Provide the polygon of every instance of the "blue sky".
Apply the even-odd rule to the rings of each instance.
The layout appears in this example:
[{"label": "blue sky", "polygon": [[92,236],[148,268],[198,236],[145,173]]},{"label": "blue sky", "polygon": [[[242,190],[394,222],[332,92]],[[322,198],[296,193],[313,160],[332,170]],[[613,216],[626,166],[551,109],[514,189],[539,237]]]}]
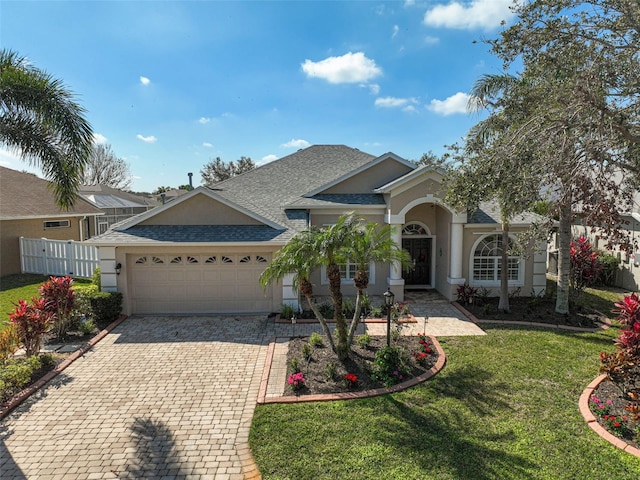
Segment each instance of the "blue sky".
[{"label": "blue sky", "polygon": [[[497,37],[501,21],[514,22],[508,7],[512,0],[462,0],[323,2],[303,1],[179,1],[0,1],[0,44],[27,57],[35,65],[63,80],[86,110],[98,142],[108,142],[116,154],[130,163],[135,191],[150,191],[161,185],[175,186],[188,183],[187,172],[194,172],[194,184],[200,184],[200,169],[213,157],[232,162],[245,155],[259,164],[280,158],[312,144],[345,144],[378,156],[389,151],[414,161],[426,152],[445,153],[444,145],[459,141],[481,116],[465,113],[467,94],[481,74],[501,72],[501,63],[481,40]],[[21,170],[27,166],[15,153],[0,150],[0,165]]]}]

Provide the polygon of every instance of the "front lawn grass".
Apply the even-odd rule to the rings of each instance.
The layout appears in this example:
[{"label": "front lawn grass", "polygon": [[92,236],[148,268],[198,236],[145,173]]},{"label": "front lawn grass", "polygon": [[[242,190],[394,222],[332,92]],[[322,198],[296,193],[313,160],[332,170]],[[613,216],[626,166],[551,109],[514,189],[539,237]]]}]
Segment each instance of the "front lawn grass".
[{"label": "front lawn grass", "polygon": [[[33,274],[15,274],[0,278],[0,330],[2,330],[8,320],[9,313],[13,311],[17,302],[22,299],[28,301],[33,297],[39,296],[38,290],[42,283],[48,280],[50,276]],[[74,284],[81,285],[91,284],[91,280],[78,278],[74,278]]]},{"label": "front lawn grass", "polygon": [[448,360],[444,370],[430,381],[401,393],[362,400],[291,405],[267,405],[256,408],[250,435],[251,450],[265,479],[359,479],[382,478],[405,479],[585,479],[640,478],[640,460],[610,445],[589,428],[578,410],[578,399],[583,390],[598,374],[599,351],[613,351],[613,341],[620,331],[616,328],[596,333],[581,333],[522,327],[483,325],[487,336],[441,338]]}]

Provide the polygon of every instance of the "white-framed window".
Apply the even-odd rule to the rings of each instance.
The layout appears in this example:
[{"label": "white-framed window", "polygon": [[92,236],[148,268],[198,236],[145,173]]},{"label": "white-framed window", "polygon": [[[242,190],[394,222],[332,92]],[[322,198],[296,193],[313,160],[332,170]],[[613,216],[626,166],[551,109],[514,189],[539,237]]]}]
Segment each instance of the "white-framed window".
[{"label": "white-framed window", "polygon": [[[472,285],[491,286],[498,286],[500,283],[500,279],[502,264],[502,238],[501,234],[490,234],[482,237],[477,241],[472,252],[471,260],[470,264],[471,268],[470,276]],[[507,268],[509,285],[518,286],[523,285],[524,273],[524,259],[519,256],[509,256]],[[510,242],[515,241],[510,238]]]},{"label": "white-framed window", "polygon": [[69,228],[70,226],[70,221],[68,220],[57,220],[53,221],[44,221],[44,229],[65,228]]},{"label": "white-framed window", "polygon": [[[348,262],[343,264],[338,264],[340,269],[341,277],[341,283],[347,285],[353,285],[353,281],[357,271],[357,265],[354,263]],[[367,270],[369,274],[369,284],[374,286],[375,282],[375,264],[371,262]],[[322,265],[321,270],[321,282],[324,286],[329,283],[326,272],[326,267]]]}]

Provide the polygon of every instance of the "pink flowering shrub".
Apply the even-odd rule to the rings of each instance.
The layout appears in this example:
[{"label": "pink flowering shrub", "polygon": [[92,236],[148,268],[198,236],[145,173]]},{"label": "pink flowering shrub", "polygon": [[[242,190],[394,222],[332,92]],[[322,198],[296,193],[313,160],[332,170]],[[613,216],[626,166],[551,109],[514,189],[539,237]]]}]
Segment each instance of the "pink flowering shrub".
[{"label": "pink flowering shrub", "polygon": [[302,372],[296,372],[288,376],[288,383],[291,389],[295,392],[297,392],[304,388],[306,380]]},{"label": "pink flowering shrub", "polygon": [[15,327],[16,333],[26,352],[27,356],[38,355],[42,340],[42,336],[49,330],[52,314],[45,308],[45,299],[33,297],[30,304],[23,300],[19,300],[14,311],[8,315],[11,322]]}]

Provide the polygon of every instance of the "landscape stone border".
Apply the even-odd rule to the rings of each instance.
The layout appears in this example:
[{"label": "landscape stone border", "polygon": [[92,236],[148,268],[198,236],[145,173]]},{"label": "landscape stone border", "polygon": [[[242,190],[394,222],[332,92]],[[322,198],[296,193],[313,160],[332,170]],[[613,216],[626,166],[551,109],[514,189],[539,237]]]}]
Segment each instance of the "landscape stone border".
[{"label": "landscape stone border", "polygon": [[394,385],[395,386],[354,392],[348,392],[329,394],[301,395],[273,397],[266,398],[267,387],[277,338],[276,336],[271,340],[267,354],[265,365],[258,396],[257,404],[293,403],[359,399],[389,394],[399,392],[419,384],[431,378],[441,371],[446,363],[446,355],[440,344],[435,337],[429,336],[438,354],[438,358],[434,366],[426,372],[407,381]]},{"label": "landscape stone border", "polygon": [[48,382],[57,376],[76,360],[85,354],[94,346],[127,318],[127,315],[121,315],[119,318],[110,324],[91,339],[79,349],[72,353],[49,372],[34,383],[18,393],[1,405],[0,416],[0,420],[4,419],[9,413],[42,387]]},{"label": "landscape stone border", "polygon": [[630,445],[623,440],[615,436],[606,430],[603,426],[599,424],[596,418],[591,411],[589,407],[589,399],[600,383],[607,378],[607,374],[602,374],[592,381],[585,389],[582,393],[579,400],[579,409],[583,417],[587,422],[588,426],[598,434],[602,438],[618,448],[636,457],[640,457],[640,449],[637,448]]}]

